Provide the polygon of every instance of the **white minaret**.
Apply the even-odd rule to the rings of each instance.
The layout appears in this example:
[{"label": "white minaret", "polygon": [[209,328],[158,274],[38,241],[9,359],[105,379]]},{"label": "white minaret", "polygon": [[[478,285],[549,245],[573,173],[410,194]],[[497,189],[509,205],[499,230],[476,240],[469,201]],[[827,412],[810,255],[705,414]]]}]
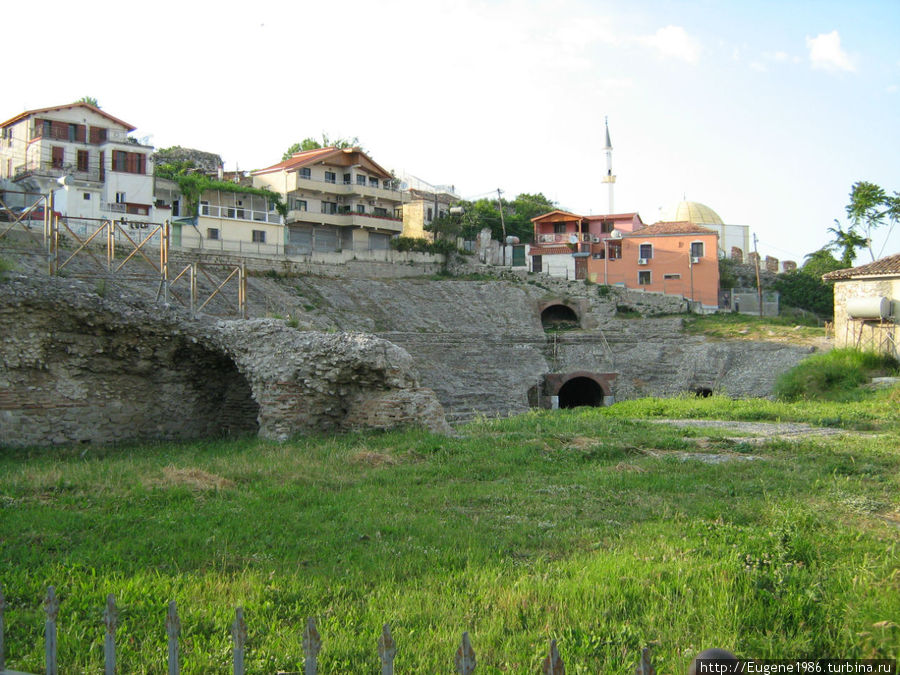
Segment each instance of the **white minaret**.
[{"label": "white minaret", "polygon": [[612,172],[612,147],[609,133],[608,122],[608,117],[605,117],[606,131],[606,137],[605,150],[607,162],[607,169],[606,174],[603,178],[603,182],[608,184],[608,214],[614,214],[614,185],[616,181],[616,177]]}]

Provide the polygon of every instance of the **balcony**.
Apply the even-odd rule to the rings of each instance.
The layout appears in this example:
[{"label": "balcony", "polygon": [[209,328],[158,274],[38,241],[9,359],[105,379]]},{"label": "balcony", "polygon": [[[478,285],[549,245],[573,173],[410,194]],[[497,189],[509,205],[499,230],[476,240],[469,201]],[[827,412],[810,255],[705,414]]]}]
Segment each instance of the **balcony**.
[{"label": "balcony", "polygon": [[[569,233],[558,233],[538,234],[538,243],[545,244],[564,244],[582,242],[592,242],[592,235],[588,233],[579,234],[574,232]],[[576,237],[573,242],[572,237]]]},{"label": "balcony", "polygon": [[402,232],[402,219],[386,216],[379,216],[372,214],[362,214],[353,212],[347,213],[321,213],[310,211],[290,210],[286,220],[287,224],[299,222],[346,227],[351,227],[389,230],[393,232]]},{"label": "balcony", "polygon": [[15,167],[13,180],[20,180],[29,177],[36,177],[57,178],[68,176],[76,180],[99,183],[103,182],[100,169],[79,170],[74,164],[58,164],[51,161],[33,162]]},{"label": "balcony", "polygon": [[237,220],[278,225],[282,224],[282,219],[279,213],[248,209],[231,206],[222,206],[202,204],[199,210],[200,216],[215,218]]},{"label": "balcony", "polygon": [[302,190],[308,192],[384,199],[397,202],[409,202],[409,193],[394,187],[384,188],[383,183],[376,187],[368,185],[363,185],[352,182],[345,183],[340,181],[334,182],[321,179],[307,178],[302,176],[298,173],[296,177],[296,190]]}]

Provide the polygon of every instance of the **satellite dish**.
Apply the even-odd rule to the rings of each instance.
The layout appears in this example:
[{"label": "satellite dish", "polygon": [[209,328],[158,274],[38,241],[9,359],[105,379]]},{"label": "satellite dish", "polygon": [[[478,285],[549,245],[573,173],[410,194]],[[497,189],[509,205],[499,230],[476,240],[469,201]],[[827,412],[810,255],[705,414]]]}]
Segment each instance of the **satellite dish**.
[{"label": "satellite dish", "polygon": [[616,229],[613,229],[610,234],[611,239],[617,239],[617,240],[622,238],[622,232]]}]

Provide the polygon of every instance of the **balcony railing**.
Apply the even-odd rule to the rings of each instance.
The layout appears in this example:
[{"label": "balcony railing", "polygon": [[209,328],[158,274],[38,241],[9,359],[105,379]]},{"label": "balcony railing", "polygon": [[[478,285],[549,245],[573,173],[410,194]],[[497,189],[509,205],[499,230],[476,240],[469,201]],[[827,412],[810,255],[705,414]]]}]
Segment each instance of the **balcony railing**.
[{"label": "balcony railing", "polygon": [[308,222],[348,227],[363,227],[385,229],[397,232],[402,231],[402,219],[391,216],[384,216],[367,213],[363,214],[355,212],[333,213],[324,213],[312,211],[290,210],[287,215],[286,223]]},{"label": "balcony railing", "polygon": [[14,171],[14,179],[19,179],[31,176],[40,176],[57,178],[65,176],[70,176],[77,180],[97,182],[102,182],[101,173],[100,169],[79,169],[77,165],[67,164],[58,164],[51,161],[43,162],[32,162],[16,167]]},{"label": "balcony railing", "polygon": [[200,206],[200,215],[216,218],[238,220],[253,222],[275,224],[282,224],[282,218],[280,214],[276,212],[270,212],[237,207],[210,205],[204,204]]},{"label": "balcony railing", "polygon": [[328,180],[302,176],[298,172],[297,177],[297,189],[303,189],[334,194],[360,195],[374,197],[381,196],[395,201],[402,200],[409,194],[390,183],[386,188],[382,182],[378,186],[358,184],[354,182],[344,182],[337,180]]},{"label": "balcony railing", "polygon": [[539,243],[572,243],[572,237],[576,237],[576,241],[587,242],[591,242],[596,235],[592,235],[588,233],[579,234],[573,232],[571,233],[562,233],[540,234],[538,236]]}]

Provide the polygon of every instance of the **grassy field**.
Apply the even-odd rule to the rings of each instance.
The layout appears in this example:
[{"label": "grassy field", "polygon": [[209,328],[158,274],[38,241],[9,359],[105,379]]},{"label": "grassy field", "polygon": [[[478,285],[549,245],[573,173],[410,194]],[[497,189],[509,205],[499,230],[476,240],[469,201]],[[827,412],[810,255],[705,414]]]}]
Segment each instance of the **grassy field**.
[{"label": "grassy field", "polygon": [[[900,396],[895,389],[849,403],[734,401],[722,398],[631,401],[604,409],[536,412],[503,420],[478,420],[448,438],[417,431],[305,438],[278,445],[257,440],[0,452],[0,579],[6,595],[7,667],[42,673],[43,594],[52,583],[61,599],[59,644],[62,672],[102,672],[102,608],[107,593],[115,593],[122,611],[119,642],[120,673],[164,672],[166,603],[179,601],[184,673],[230,673],[230,626],[234,606],[244,606],[249,628],[247,670],[254,673],[301,670],[304,617],[316,616],[323,641],[320,673],[377,672],[376,640],[383,623],[390,622],[398,647],[398,672],[448,672],[462,631],[469,630],[482,673],[537,672],[550,637],[556,637],[569,673],[633,673],[642,647],[651,644],[659,673],[683,673],[691,657],[705,647],[722,646],[748,657],[900,657],[900,497]],[[726,430],[682,429],[634,418],[695,417],[817,422],[848,431],[838,436],[754,443]],[[717,463],[700,461],[702,455],[728,459]]]},{"label": "grassy field", "polygon": [[792,317],[759,317],[734,313],[718,313],[705,315],[691,315],[684,318],[684,332],[720,339],[734,339],[788,342],[794,344],[814,344],[825,340],[825,326],[818,326],[815,320]]}]

